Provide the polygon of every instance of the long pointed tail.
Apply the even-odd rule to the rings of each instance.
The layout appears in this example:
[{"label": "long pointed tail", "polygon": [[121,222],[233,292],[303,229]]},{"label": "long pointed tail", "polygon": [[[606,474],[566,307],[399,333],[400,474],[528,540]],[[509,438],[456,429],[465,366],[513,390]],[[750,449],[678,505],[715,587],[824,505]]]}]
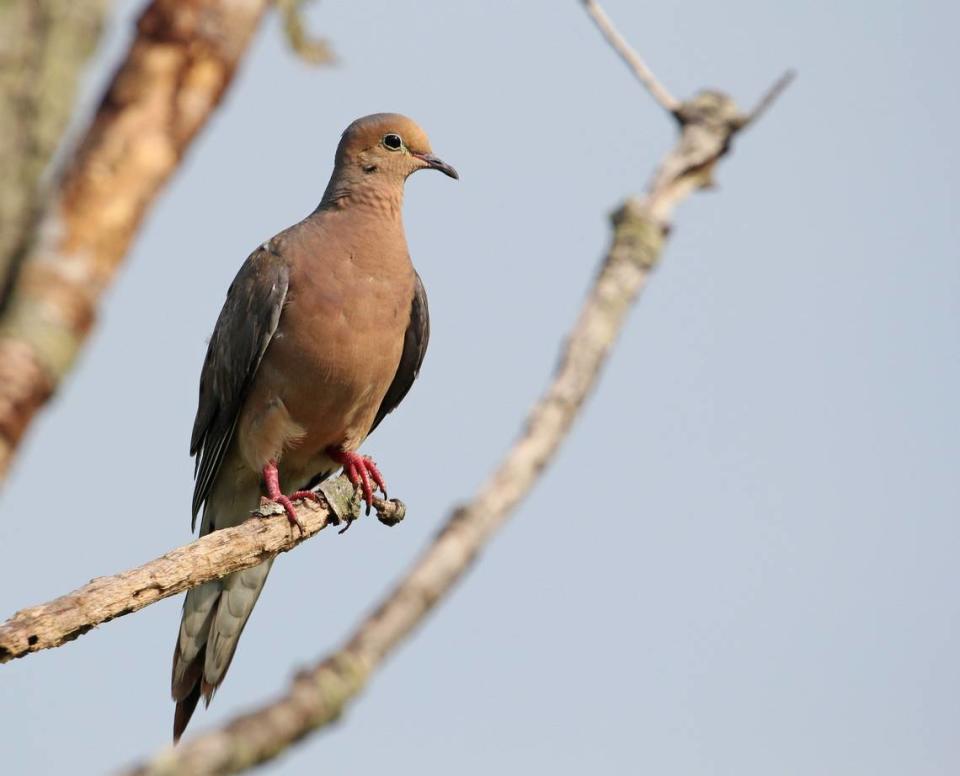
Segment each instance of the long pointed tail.
[{"label": "long pointed tail", "polygon": [[187,725],[202,694],[207,705],[226,675],[244,627],[256,603],[272,565],[272,559],[257,566],[229,575],[221,580],[210,582],[188,591],[184,604],[180,630],[174,652],[172,676],[172,694],[176,704],[173,733],[174,741],[178,741]]},{"label": "long pointed tail", "polygon": [[[227,672],[243,629],[255,605],[272,565],[272,559],[259,565],[204,584],[187,592],[178,636],[174,651],[171,688],[176,707],[173,732],[175,742],[183,734],[202,694],[208,704]],[[230,476],[219,476],[206,502],[200,535],[241,522],[258,503],[260,488],[256,473],[235,469],[227,469]]]}]

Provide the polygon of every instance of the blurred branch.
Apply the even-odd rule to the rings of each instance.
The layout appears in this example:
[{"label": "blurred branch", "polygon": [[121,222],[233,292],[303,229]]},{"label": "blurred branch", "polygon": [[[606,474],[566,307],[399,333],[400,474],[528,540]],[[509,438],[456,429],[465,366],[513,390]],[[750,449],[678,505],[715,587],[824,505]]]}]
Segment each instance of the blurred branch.
[{"label": "blurred branch", "polygon": [[628,200],[612,215],[613,240],[568,340],[552,382],[531,411],[519,436],[491,477],[469,502],[453,511],[442,530],[374,612],[362,621],[343,647],[309,669],[298,673],[286,695],[213,731],[160,753],[156,758],[128,772],[137,775],[208,774],[235,773],[272,759],[311,732],[339,718],[349,701],[360,693],[370,675],[453,587],[520,501],[526,496],[559,447],[583,403],[594,386],[632,304],[659,260],[674,207],[687,195],[711,184],[713,166],[726,152],[745,119],[728,96],[715,92],[704,92],[672,110],[680,124],[680,139],[664,159],[645,196]]},{"label": "blurred branch", "polygon": [[767,91],[760,99],[754,108],[747,114],[743,118],[740,128],[743,129],[760,118],[760,117],[775,101],[792,82],[796,76],[795,70],[787,70]]},{"label": "blurred branch", "polygon": [[218,106],[270,0],[152,0],[139,19],[136,36],[97,111],[52,193],[0,322],[0,477],[4,476],[24,431],[70,368],[94,322],[98,300],[112,280],[149,207],[180,162],[190,143]]},{"label": "blurred branch", "polygon": [[31,0],[18,2],[0,2],[0,106],[0,169],[5,173],[0,188],[0,309],[4,303],[20,260],[28,247],[29,239],[38,217],[43,196],[41,180],[68,124],[84,65],[95,48],[100,36],[107,0]]},{"label": "blurred branch", "polygon": [[[132,612],[206,582],[258,564],[279,553],[288,551],[332,524],[350,523],[360,516],[360,502],[349,479],[342,476],[322,484],[319,489],[325,499],[323,506],[307,502],[297,511],[305,529],[302,534],[292,529],[281,508],[271,503],[261,510],[261,515],[280,514],[283,519],[250,519],[238,526],[215,531],[142,566],[113,576],[96,578],[83,587],[45,604],[20,611],[0,626],[0,664],[30,653],[63,645],[105,622]],[[394,526],[404,518],[402,502],[374,500],[379,521]]]},{"label": "blurred branch", "polygon": [[311,36],[303,19],[303,6],[311,0],[275,0],[283,19],[285,33],[290,47],[304,60],[312,64],[333,64],[336,59],[328,40]]},{"label": "blurred branch", "polygon": [[592,0],[583,0],[586,11],[608,42],[654,99],[661,107],[671,114],[675,114],[681,105],[658,80],[639,55],[629,44],[618,31],[599,3]]}]

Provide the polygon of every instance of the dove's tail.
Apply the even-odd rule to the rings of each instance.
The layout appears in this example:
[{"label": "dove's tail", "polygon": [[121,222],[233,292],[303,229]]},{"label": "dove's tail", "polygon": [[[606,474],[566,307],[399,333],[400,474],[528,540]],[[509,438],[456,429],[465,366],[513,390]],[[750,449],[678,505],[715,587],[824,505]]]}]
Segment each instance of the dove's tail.
[{"label": "dove's tail", "polygon": [[[174,652],[171,689],[176,705],[173,733],[174,741],[179,739],[186,727],[202,694],[207,705],[226,675],[244,627],[257,601],[270,570],[273,560],[258,565],[203,584],[188,591],[184,603],[180,628]],[[248,482],[231,484],[229,488],[215,487],[206,506],[201,534],[242,521],[258,504],[259,484],[255,478]],[[217,497],[225,490],[225,497]]]}]

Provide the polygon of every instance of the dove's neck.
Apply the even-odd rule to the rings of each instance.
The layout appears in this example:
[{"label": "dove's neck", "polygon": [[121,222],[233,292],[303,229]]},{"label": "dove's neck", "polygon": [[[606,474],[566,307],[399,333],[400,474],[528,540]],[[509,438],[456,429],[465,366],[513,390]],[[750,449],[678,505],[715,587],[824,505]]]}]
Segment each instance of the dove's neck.
[{"label": "dove's neck", "polygon": [[394,181],[386,179],[382,174],[368,173],[352,168],[348,170],[336,170],[330,180],[317,209],[365,208],[375,212],[382,217],[400,218],[403,201],[403,181]]}]

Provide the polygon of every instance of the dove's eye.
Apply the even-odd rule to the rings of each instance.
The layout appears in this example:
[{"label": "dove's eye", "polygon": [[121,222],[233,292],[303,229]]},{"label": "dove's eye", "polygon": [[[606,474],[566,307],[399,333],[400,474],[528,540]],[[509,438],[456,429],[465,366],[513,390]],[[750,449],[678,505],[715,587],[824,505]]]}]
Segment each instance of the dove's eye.
[{"label": "dove's eye", "polygon": [[388,149],[393,151],[400,150],[403,144],[400,136],[393,133],[388,133],[382,139],[382,144]]}]

